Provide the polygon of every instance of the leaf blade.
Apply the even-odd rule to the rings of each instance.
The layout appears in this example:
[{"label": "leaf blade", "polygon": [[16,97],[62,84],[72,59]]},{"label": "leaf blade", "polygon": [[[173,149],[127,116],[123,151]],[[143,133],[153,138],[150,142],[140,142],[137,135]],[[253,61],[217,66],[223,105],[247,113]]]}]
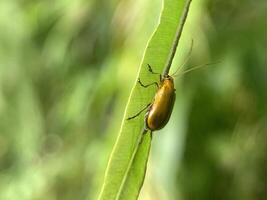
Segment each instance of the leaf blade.
[{"label": "leaf blade", "polygon": [[[133,115],[139,111],[152,101],[154,95],[156,90],[151,87],[146,89],[141,87],[137,82],[132,90],[132,91],[127,104],[122,125],[120,131],[119,135],[112,151],[105,175],[104,183],[99,196],[99,200],[125,199],[136,199],[138,196],[143,183],[151,142],[150,134],[144,134],[144,113],[132,120],[124,120],[128,117]],[[170,64],[173,58],[172,54],[174,55],[178,44],[191,0],[165,0],[159,24],[148,43],[139,72],[140,79],[146,83],[158,81],[159,76],[152,76],[150,72],[147,69],[147,64],[153,65],[153,70],[157,72],[163,71],[163,68]],[[180,30],[180,34],[177,34]]]}]

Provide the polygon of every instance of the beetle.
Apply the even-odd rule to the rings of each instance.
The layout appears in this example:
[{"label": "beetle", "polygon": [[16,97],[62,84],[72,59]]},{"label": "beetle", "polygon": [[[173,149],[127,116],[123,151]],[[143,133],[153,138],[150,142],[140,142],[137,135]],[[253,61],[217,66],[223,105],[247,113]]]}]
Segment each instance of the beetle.
[{"label": "beetle", "polygon": [[168,75],[166,75],[160,80],[160,84],[158,89],[155,95],[153,102],[150,107],[146,115],[145,121],[146,125],[146,128],[152,131],[159,130],[163,128],[168,122],[170,118],[173,108],[175,101],[176,94],[175,93],[174,82],[172,77]]},{"label": "beetle", "polygon": [[159,85],[156,81],[145,86],[138,77],[138,82],[141,86],[146,88],[152,85],[157,85],[157,90],[154,97],[153,101],[135,115],[131,117],[127,118],[127,120],[131,120],[140,115],[143,111],[147,110],[145,117],[145,130],[150,130],[151,132],[162,129],[168,122],[170,118],[174,105],[176,96],[175,92],[174,83],[174,79],[177,75],[181,75],[202,67],[218,63],[218,62],[209,63],[189,68],[188,70],[185,70],[180,73],[180,71],[188,61],[191,55],[192,50],[193,46],[193,40],[192,40],[190,49],[186,58],[183,64],[170,76],[166,71],[162,74],[156,73],[153,71],[151,66],[147,63],[148,70],[153,74],[160,74],[160,80]]},{"label": "beetle", "polygon": [[138,83],[143,87],[148,87],[152,85],[157,85],[157,90],[154,97],[153,101],[135,115],[131,117],[127,118],[127,120],[131,120],[140,115],[143,111],[147,110],[145,117],[145,129],[146,131],[150,130],[151,132],[162,129],[168,122],[170,118],[174,105],[176,96],[175,91],[174,85],[174,81],[173,77],[179,74],[183,74],[200,67],[201,66],[191,68],[180,73],[179,72],[184,66],[190,58],[193,46],[193,39],[187,56],[183,64],[171,75],[167,74],[169,70],[165,70],[163,74],[157,73],[154,72],[149,64],[147,64],[148,70],[153,74],[159,74],[160,78],[159,85],[156,81],[145,86],[138,77]]},{"label": "beetle", "polygon": [[[147,109],[147,111],[145,117],[145,129],[153,131],[162,129],[168,122],[170,118],[173,108],[175,101],[175,97],[176,97],[175,93],[174,82],[173,77],[169,75],[160,75],[160,83],[154,82],[150,84],[146,85],[143,84],[140,79],[138,79],[138,83],[143,87],[147,87],[154,84],[156,85],[158,89],[155,95],[153,102],[149,104],[143,109],[135,115],[131,117],[127,118],[127,120],[133,119],[134,118],[141,114],[143,111]],[[158,74],[153,72],[151,66],[148,64],[149,71],[153,73],[154,74]]]},{"label": "beetle", "polygon": [[[171,75],[166,74],[162,75],[160,73],[160,80],[159,84],[156,82],[151,83],[147,85],[144,85],[141,81],[139,77],[138,82],[142,87],[148,87],[152,85],[156,85],[158,89],[154,97],[153,101],[135,115],[131,117],[127,118],[127,120],[131,120],[140,115],[143,111],[147,110],[146,114],[145,115],[145,130],[149,130],[153,132],[154,131],[162,129],[168,122],[170,118],[172,112],[176,97],[174,85],[174,79],[173,77],[177,76],[179,71],[183,67],[186,62],[173,74]],[[220,62],[214,62],[212,63],[208,63],[206,64],[193,67],[178,74],[184,74],[186,73],[202,67],[218,63]],[[147,64],[149,71],[153,74],[159,74],[154,72],[153,73],[152,67],[148,64]]]}]

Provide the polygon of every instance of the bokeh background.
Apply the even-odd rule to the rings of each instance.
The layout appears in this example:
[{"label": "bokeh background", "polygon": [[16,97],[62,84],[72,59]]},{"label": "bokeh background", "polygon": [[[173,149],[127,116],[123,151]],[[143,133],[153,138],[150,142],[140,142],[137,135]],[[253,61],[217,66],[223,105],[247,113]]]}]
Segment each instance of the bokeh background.
[{"label": "bokeh background", "polygon": [[[158,22],[162,4],[161,0],[46,0],[1,0],[0,5],[0,200],[73,200],[96,199],[101,185],[109,155],[118,133],[128,96],[136,78],[139,65],[147,42]],[[219,63],[187,74],[176,79],[177,99],[171,120],[163,130],[154,133],[152,146],[145,183],[140,195],[140,200],[185,200],[198,199],[262,200],[267,199],[267,59],[267,0],[193,0],[191,9],[172,69],[175,70],[183,61],[193,38],[194,44],[192,55],[187,67],[219,61]]]}]

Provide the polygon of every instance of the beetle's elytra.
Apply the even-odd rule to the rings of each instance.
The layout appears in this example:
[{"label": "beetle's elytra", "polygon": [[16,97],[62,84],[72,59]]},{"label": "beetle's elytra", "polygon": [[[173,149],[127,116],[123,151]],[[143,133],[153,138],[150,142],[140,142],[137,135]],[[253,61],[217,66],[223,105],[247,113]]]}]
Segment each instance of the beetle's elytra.
[{"label": "beetle's elytra", "polygon": [[163,128],[168,122],[170,118],[173,108],[175,100],[176,95],[175,94],[174,82],[172,77],[168,75],[168,76],[162,78],[158,89],[156,93],[153,101],[147,113],[145,118],[146,128],[152,131],[158,130]]},{"label": "beetle's elytra", "polygon": [[[159,84],[155,82],[147,85],[145,85],[139,80],[141,79],[138,80],[139,84],[143,87],[147,87],[152,85],[154,84],[156,85],[158,89],[156,93],[152,103],[149,104],[143,109],[135,115],[126,119],[129,120],[135,118],[145,110],[147,110],[147,112],[145,116],[145,128],[152,131],[159,130],[163,128],[168,122],[170,118],[173,108],[175,100],[175,93],[174,82],[172,77],[168,75],[164,75],[166,76],[160,76],[160,82]],[[152,71],[152,69],[150,65],[149,65],[148,64],[149,71],[154,74],[157,74]]]}]

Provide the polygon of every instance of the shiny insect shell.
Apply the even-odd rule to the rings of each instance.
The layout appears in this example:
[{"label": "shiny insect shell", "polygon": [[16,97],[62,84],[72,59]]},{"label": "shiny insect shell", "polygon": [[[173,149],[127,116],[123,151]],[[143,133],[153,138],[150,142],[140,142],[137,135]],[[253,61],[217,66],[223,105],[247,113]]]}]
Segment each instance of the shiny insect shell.
[{"label": "shiny insect shell", "polygon": [[170,118],[173,108],[175,100],[176,95],[175,94],[174,82],[172,77],[168,75],[164,75],[161,79],[159,86],[154,98],[153,102],[151,103],[147,112],[145,118],[146,129],[153,131],[162,129],[168,122]]}]

